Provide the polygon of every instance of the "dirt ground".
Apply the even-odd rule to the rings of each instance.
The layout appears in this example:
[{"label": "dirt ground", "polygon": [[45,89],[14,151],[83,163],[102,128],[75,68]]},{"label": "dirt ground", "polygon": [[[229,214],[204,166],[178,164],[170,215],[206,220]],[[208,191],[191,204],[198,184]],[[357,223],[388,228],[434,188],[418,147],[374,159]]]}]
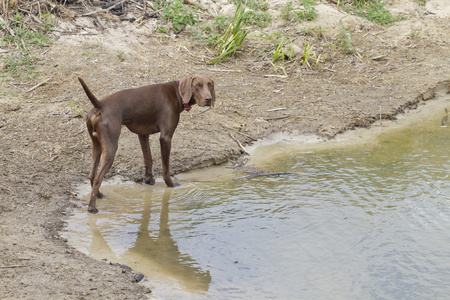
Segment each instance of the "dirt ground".
[{"label": "dirt ground", "polygon": [[[207,74],[216,82],[216,106],[207,111],[195,105],[190,112],[183,112],[173,142],[171,169],[176,174],[190,169],[225,163],[234,163],[243,154],[231,134],[244,145],[280,133],[291,135],[313,134],[333,138],[337,133],[357,127],[368,126],[378,117],[391,118],[403,111],[420,105],[433,98],[435,86],[440,82],[450,80],[450,11],[445,0],[428,0],[424,7],[414,0],[393,0],[388,7],[391,12],[409,17],[391,26],[380,26],[338,10],[335,5],[323,2],[317,6],[318,16],[314,21],[291,25],[276,19],[265,31],[277,31],[296,38],[294,42],[301,46],[309,38],[318,50],[327,54],[327,60],[321,63],[318,70],[290,62],[286,64],[287,77],[281,72],[275,73],[274,68],[260,52],[266,51],[267,41],[252,37],[238,57],[218,65],[206,65],[213,56],[209,49],[185,32],[176,35],[157,33],[156,26],[162,19],[147,19],[139,29],[129,22],[89,16],[60,21],[52,33],[55,42],[39,55],[44,63],[38,67],[40,72],[34,82],[3,81],[0,99],[0,299],[75,299],[88,298],[138,299],[148,297],[151,291],[133,281],[134,274],[108,262],[97,261],[68,246],[59,234],[74,204],[74,187],[87,181],[90,165],[91,148],[82,114],[92,108],[76,77],[82,76],[98,98],[122,89],[179,79],[197,73]],[[143,175],[143,162],[137,137],[123,129],[116,161],[107,177],[118,175],[139,181]],[[357,54],[346,54],[337,47],[325,47],[329,44],[337,45],[335,37],[342,27],[352,31]],[[156,135],[151,138],[156,176],[161,176],[159,141]],[[232,10],[226,1],[203,1],[203,5],[212,12]],[[306,37],[301,28],[326,27],[322,35]],[[284,1],[272,1],[269,10],[275,15]],[[29,91],[34,85],[45,80],[46,84]]]}]

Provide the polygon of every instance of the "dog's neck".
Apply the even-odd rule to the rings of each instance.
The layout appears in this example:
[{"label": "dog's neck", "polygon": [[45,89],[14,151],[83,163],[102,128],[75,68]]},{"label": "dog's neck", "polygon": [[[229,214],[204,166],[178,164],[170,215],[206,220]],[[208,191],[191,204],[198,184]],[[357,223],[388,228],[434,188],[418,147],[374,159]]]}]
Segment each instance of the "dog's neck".
[{"label": "dog's neck", "polygon": [[185,111],[190,111],[191,107],[192,106],[188,103],[185,103],[182,98],[181,94],[179,92],[179,86],[180,88],[182,81],[185,79],[182,79],[178,81],[178,91],[179,99],[181,104],[182,110],[180,111],[187,110]]}]

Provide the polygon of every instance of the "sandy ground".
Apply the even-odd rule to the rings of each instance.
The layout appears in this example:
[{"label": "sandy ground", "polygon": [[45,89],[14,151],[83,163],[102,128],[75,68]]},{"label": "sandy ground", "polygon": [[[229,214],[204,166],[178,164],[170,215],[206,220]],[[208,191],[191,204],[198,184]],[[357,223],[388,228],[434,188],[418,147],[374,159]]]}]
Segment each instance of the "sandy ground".
[{"label": "sandy ground", "polygon": [[[0,254],[0,299],[56,299],[89,298],[140,299],[149,296],[148,288],[134,282],[134,272],[83,255],[66,244],[59,234],[74,203],[73,189],[86,181],[90,167],[91,148],[82,111],[88,111],[91,106],[76,78],[82,76],[95,94],[101,97],[122,89],[178,79],[198,72],[212,77],[216,86],[216,106],[208,111],[198,107],[182,114],[180,123],[174,137],[171,161],[173,173],[224,163],[235,163],[243,154],[231,135],[245,145],[280,133],[288,135],[317,135],[331,139],[340,132],[358,127],[366,127],[381,116],[388,119],[405,110],[420,105],[433,98],[437,83],[450,79],[450,12],[445,0],[431,0],[423,7],[413,0],[390,1],[389,10],[409,18],[388,27],[383,27],[337,10],[334,5],[322,3],[317,6],[318,16],[315,21],[292,25],[276,19],[265,32],[276,31],[296,38],[294,42],[300,49],[306,41],[314,43],[316,51],[327,55],[327,60],[321,63],[318,70],[290,62],[285,65],[288,78],[282,78],[262,54],[270,50],[266,41],[251,37],[246,44],[246,50],[228,62],[212,66],[205,63],[212,58],[211,51],[187,34],[160,34],[155,31],[159,19],[146,21],[139,29],[127,21],[119,22],[80,16],[71,21],[60,22],[53,32],[55,41],[41,56],[43,64],[38,67],[41,72],[34,82],[23,83],[12,80],[3,83],[0,99]],[[124,128],[115,162],[108,176],[120,175],[129,179],[141,180],[143,175],[142,157],[137,137]],[[334,37],[343,27],[353,32],[353,44],[359,54],[346,55],[339,47]],[[151,141],[157,177],[161,174],[158,136],[154,136]],[[232,11],[226,1],[208,2],[203,5],[212,11]],[[326,27],[321,34],[304,35],[301,28],[313,28],[319,26]],[[270,12],[276,15],[284,1],[273,1]],[[46,79],[47,84],[28,92],[31,87]]]}]

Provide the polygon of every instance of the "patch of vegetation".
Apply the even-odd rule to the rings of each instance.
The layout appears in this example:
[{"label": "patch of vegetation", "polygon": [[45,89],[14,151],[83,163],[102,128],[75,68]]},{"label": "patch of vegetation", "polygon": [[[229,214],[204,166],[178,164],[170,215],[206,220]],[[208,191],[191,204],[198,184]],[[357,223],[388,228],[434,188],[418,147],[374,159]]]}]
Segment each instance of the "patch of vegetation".
[{"label": "patch of vegetation", "polygon": [[286,6],[282,10],[281,15],[284,20],[291,22],[295,22],[310,21],[315,19],[317,15],[317,11],[315,8],[316,4],[314,0],[300,0],[301,7],[295,7],[292,1],[288,2]]},{"label": "patch of vegetation", "polygon": [[3,36],[0,41],[1,47],[6,48],[14,48],[13,53],[3,58],[5,65],[3,72],[14,78],[27,79],[31,79],[35,77],[37,73],[35,70],[36,65],[40,59],[33,53],[36,48],[45,47],[52,43],[51,39],[47,35],[49,31],[53,29],[52,22],[52,17],[48,14],[41,14],[42,28],[39,30],[29,28],[23,16],[18,13],[12,18],[11,22],[0,22],[0,28],[3,33]]},{"label": "patch of vegetation", "polygon": [[286,69],[289,62],[292,68],[299,65],[318,70],[320,64],[326,61],[326,55],[318,54],[315,49],[313,42],[304,41],[303,48],[295,47],[292,39],[278,34],[272,34],[270,35],[266,34],[265,36],[261,36],[261,38],[266,39],[272,42],[272,50],[265,55],[271,58],[270,64],[271,63],[276,73],[278,73],[278,69],[282,70],[285,76],[288,76]]},{"label": "patch of vegetation", "polygon": [[121,50],[118,50],[117,52],[117,56],[119,59],[119,60],[123,62],[124,60],[125,62],[125,52]]},{"label": "patch of vegetation", "polygon": [[356,50],[354,46],[353,45],[353,35],[351,31],[344,28],[341,28],[340,32],[334,36],[334,38],[338,43],[342,50],[347,54],[352,54],[356,52]]},{"label": "patch of vegetation", "polygon": [[368,20],[380,25],[384,25],[391,24],[395,22],[400,21],[405,18],[400,16],[394,17],[385,7],[386,3],[382,2],[379,0],[354,0],[350,3],[343,6],[344,10],[351,12]]},{"label": "patch of vegetation", "polygon": [[247,13],[244,8],[240,3],[237,7],[234,18],[232,23],[229,23],[222,35],[218,36],[216,41],[214,42],[214,46],[217,50],[216,58],[210,61],[209,64],[216,64],[224,61],[230,58],[236,51],[240,50],[243,43],[247,37],[250,31],[246,28],[247,22],[246,24],[245,18]]},{"label": "patch of vegetation", "polygon": [[189,25],[194,25],[198,23],[199,19],[197,12],[197,10],[188,5],[184,5],[182,0],[176,0],[171,2],[159,1],[156,2],[155,5],[157,8],[162,8],[164,13],[163,18],[171,21],[173,28],[174,32],[180,32],[184,26]]},{"label": "patch of vegetation", "polygon": [[87,114],[86,113],[86,112],[80,108],[80,107],[75,104],[71,102],[68,106],[72,112],[74,112],[77,116],[78,117],[82,117]]},{"label": "patch of vegetation", "polygon": [[231,0],[230,2],[238,6],[240,5],[244,5],[253,10],[258,11],[265,11],[268,9],[268,5],[266,2],[266,0]]},{"label": "patch of vegetation", "polygon": [[271,21],[272,20],[272,16],[268,13],[262,12],[257,12],[252,10],[248,10],[244,18],[247,24],[255,25],[261,28],[263,28],[267,26]]}]

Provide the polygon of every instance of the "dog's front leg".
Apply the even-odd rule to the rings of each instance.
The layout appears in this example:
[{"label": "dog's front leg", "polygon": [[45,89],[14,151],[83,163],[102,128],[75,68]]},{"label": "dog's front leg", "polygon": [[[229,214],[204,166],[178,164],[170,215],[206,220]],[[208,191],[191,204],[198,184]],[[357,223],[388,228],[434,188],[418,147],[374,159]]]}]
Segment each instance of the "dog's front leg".
[{"label": "dog's front leg", "polygon": [[173,187],[175,186],[170,176],[170,167],[169,160],[170,162],[171,141],[172,137],[168,135],[164,135],[162,132],[160,138],[161,149],[161,153],[163,172],[163,178],[165,182],[168,187]]}]

